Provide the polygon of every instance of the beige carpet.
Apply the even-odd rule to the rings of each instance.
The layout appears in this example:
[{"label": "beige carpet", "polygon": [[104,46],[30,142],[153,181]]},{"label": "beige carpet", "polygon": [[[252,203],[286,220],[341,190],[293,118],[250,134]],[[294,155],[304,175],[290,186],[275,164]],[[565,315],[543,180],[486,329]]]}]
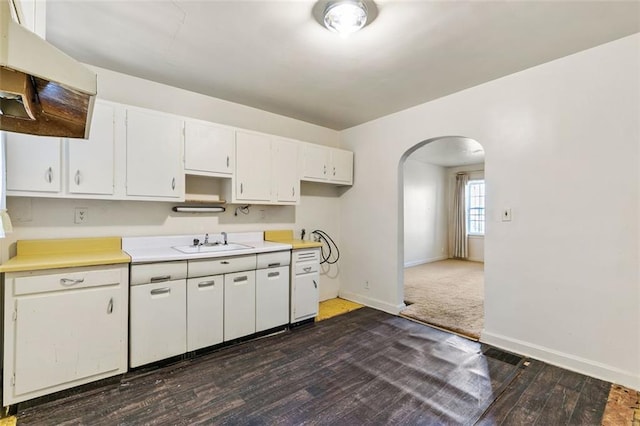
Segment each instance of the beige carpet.
[{"label": "beige carpet", "polygon": [[425,264],[405,269],[404,280],[404,299],[408,306],[401,315],[429,324],[452,331],[477,340],[483,327],[484,310],[483,306],[484,294],[484,263],[448,259],[437,262]]}]

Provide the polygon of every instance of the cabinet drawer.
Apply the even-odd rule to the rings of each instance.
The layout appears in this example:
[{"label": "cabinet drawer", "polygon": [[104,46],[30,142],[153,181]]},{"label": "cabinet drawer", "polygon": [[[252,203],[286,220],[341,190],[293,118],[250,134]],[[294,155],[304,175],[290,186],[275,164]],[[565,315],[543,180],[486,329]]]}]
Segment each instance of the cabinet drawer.
[{"label": "cabinet drawer", "polygon": [[319,271],[319,266],[318,262],[306,262],[302,263],[297,263],[295,266],[295,275],[299,275],[311,273],[315,273]]},{"label": "cabinet drawer", "polygon": [[165,262],[131,265],[131,277],[130,281],[131,285],[135,285],[159,282],[183,279],[187,276],[187,261],[179,261],[175,262]]},{"label": "cabinet drawer", "polygon": [[315,249],[299,250],[295,250],[292,252],[293,262],[297,263],[302,262],[312,261],[319,262],[320,258],[320,248],[313,248]]},{"label": "cabinet drawer", "polygon": [[278,252],[268,253],[257,254],[257,269],[272,268],[289,265],[291,256],[290,251],[285,251]]},{"label": "cabinet drawer", "polygon": [[224,274],[228,273],[252,270],[256,269],[256,255],[242,255],[244,256],[223,257],[210,259],[196,260],[189,260],[188,273],[189,278],[203,276]]},{"label": "cabinet drawer", "polygon": [[32,272],[27,275],[19,276],[15,276],[12,274],[7,274],[7,280],[13,280],[13,294],[17,296],[37,293],[68,290],[120,284],[122,280],[122,269],[127,266],[117,266],[115,267],[97,269],[93,268],[71,268],[54,270],[57,272],[51,274],[52,270],[44,271]]}]

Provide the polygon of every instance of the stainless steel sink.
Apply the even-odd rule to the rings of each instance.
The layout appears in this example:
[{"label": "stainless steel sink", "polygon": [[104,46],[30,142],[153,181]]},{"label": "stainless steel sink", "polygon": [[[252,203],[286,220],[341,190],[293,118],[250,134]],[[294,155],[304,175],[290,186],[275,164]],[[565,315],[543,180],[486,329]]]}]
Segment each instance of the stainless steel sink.
[{"label": "stainless steel sink", "polygon": [[173,246],[172,248],[183,253],[188,254],[202,253],[219,252],[230,251],[253,248],[249,246],[236,243],[228,243],[227,245],[221,244],[209,244],[193,246],[194,245],[177,246]]}]

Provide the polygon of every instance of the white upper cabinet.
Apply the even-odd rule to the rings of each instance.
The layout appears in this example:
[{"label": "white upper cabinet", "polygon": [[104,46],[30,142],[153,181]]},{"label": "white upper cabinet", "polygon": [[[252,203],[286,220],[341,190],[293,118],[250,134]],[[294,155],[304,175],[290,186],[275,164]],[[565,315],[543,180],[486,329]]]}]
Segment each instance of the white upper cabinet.
[{"label": "white upper cabinet", "polygon": [[235,133],[233,129],[204,122],[192,120],[185,120],[185,173],[190,174],[224,177],[230,177],[234,169],[235,163],[235,148],[234,139]]},{"label": "white upper cabinet", "polygon": [[248,202],[260,202],[267,203],[271,202],[272,182],[271,139],[268,135],[241,131],[236,131],[236,167],[235,180],[232,197],[233,201]]},{"label": "white upper cabinet", "polygon": [[353,152],[332,148],[330,150],[330,162],[331,166],[329,180],[335,182],[343,183],[351,185],[353,181]]},{"label": "white upper cabinet", "polygon": [[302,145],[301,164],[302,169],[301,180],[351,185],[353,180],[353,153],[349,151],[323,146],[306,143]]},{"label": "white upper cabinet", "polygon": [[6,132],[6,181],[7,195],[35,195],[39,192],[50,196],[60,192],[62,183],[61,148],[62,139],[57,138]]},{"label": "white upper cabinet", "polygon": [[68,166],[67,187],[69,193],[78,194],[93,194],[112,195],[114,191],[114,158],[115,136],[115,107],[110,104],[96,102],[92,118],[90,136],[88,140],[78,139],[68,139]]},{"label": "white upper cabinet", "polygon": [[272,142],[272,153],[274,172],[274,179],[276,199],[274,200],[279,204],[297,204],[300,200],[300,181],[298,165],[299,163],[299,143],[279,138],[274,138]]},{"label": "white upper cabinet", "polygon": [[182,156],[183,150],[183,120],[178,117],[153,111],[134,108],[128,108],[126,114],[126,166],[127,194],[128,198],[155,199],[184,199],[184,165]]}]

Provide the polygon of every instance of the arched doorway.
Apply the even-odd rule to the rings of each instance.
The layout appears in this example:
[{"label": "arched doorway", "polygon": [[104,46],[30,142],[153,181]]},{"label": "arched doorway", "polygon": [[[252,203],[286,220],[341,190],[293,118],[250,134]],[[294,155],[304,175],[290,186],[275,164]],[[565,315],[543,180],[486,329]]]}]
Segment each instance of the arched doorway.
[{"label": "arched doorway", "polygon": [[406,308],[400,312],[403,316],[478,340],[483,327],[484,311],[484,217],[485,208],[484,150],[478,142],[470,138],[458,136],[443,136],[420,142],[406,152],[402,157],[399,164],[401,208],[399,216],[402,224],[398,232],[402,239],[402,253],[399,260]]}]

